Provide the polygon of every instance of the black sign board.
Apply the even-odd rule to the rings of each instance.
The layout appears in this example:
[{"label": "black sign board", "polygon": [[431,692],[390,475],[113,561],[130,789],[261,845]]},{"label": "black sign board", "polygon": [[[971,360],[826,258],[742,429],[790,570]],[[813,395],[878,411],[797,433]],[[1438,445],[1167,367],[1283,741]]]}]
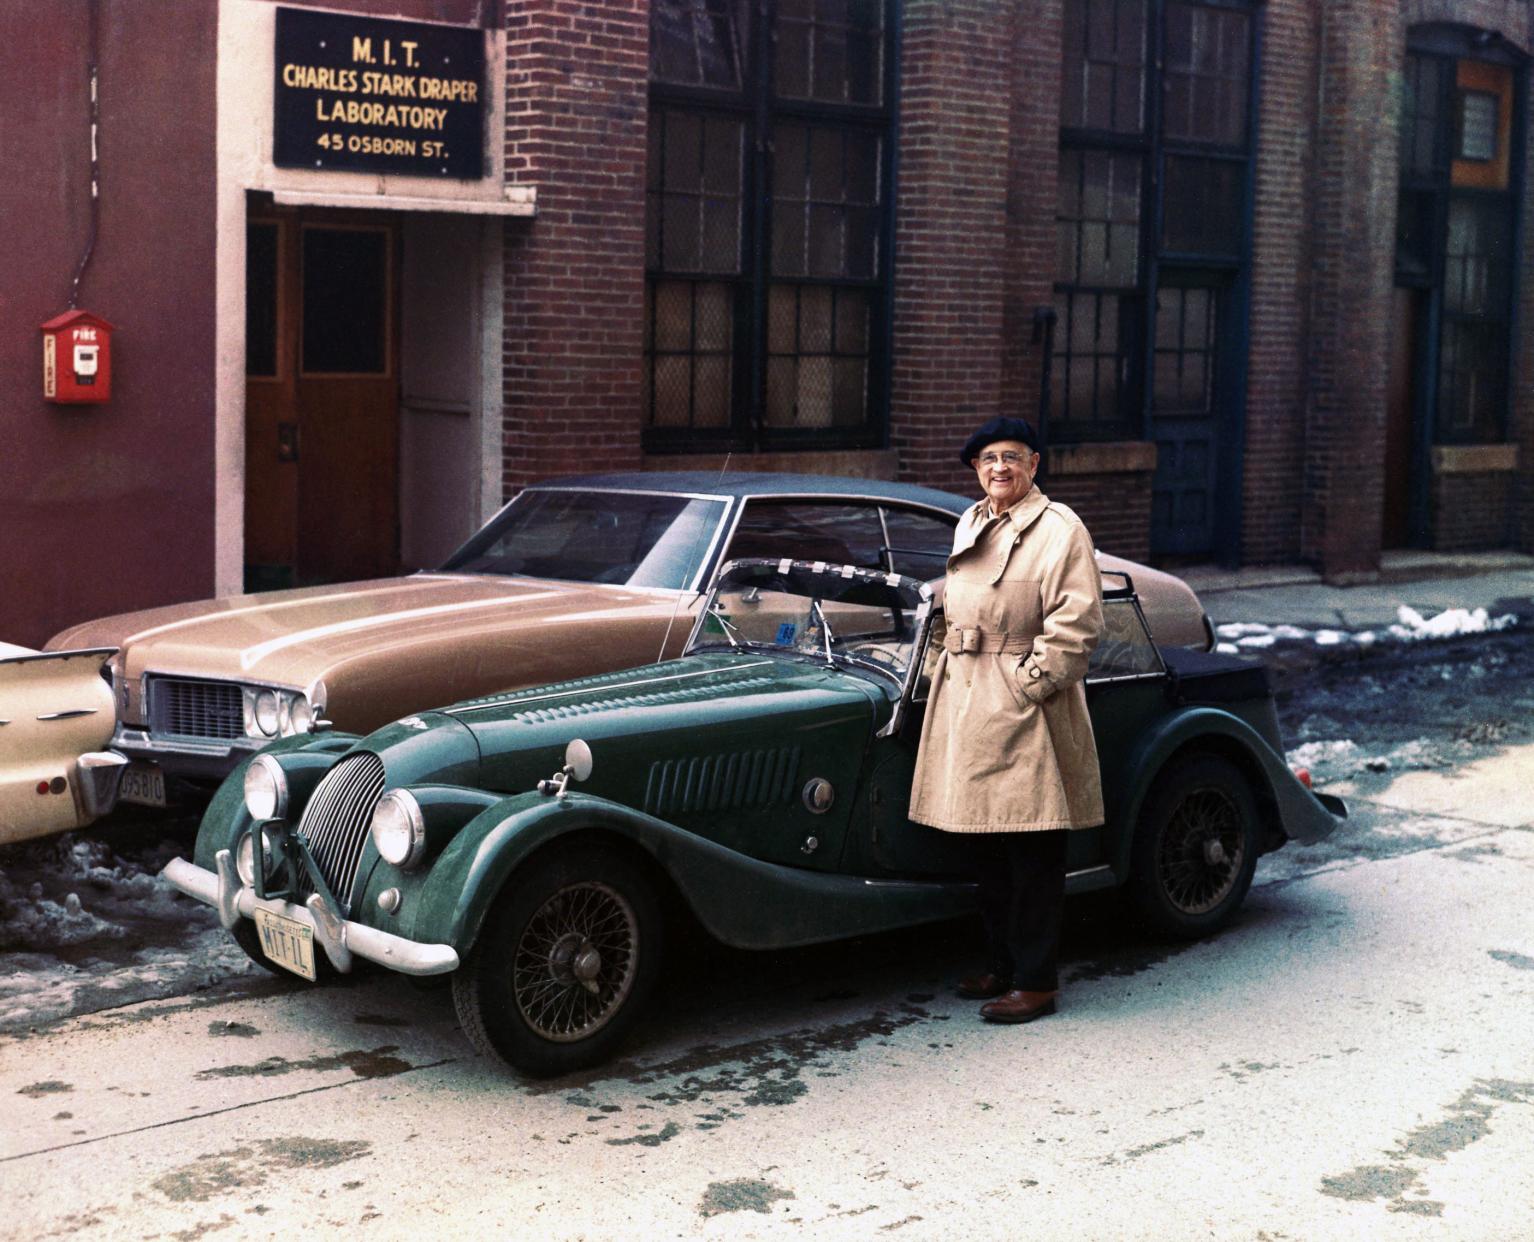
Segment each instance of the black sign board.
[{"label": "black sign board", "polygon": [[279,8],[276,14],[273,164],[284,167],[412,174],[439,178],[478,179],[483,177],[485,94],[483,33],[478,29],[375,19],[321,11]]}]

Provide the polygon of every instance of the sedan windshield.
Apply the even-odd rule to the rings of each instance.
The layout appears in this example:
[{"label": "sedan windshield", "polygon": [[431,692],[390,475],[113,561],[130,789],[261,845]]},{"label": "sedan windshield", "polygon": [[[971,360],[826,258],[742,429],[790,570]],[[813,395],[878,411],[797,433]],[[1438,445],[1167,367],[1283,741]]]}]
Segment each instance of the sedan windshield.
[{"label": "sedan windshield", "polygon": [[722,572],[691,642],[690,651],[714,647],[773,649],[832,664],[843,660],[877,668],[903,683],[913,660],[917,639],[930,607],[930,592],[924,584],[897,575],[818,563],[750,560],[733,562]]},{"label": "sedan windshield", "polygon": [[528,489],[446,561],[444,571],[533,577],[644,587],[679,589],[693,586],[725,515],[726,501],[632,492],[575,491]]}]

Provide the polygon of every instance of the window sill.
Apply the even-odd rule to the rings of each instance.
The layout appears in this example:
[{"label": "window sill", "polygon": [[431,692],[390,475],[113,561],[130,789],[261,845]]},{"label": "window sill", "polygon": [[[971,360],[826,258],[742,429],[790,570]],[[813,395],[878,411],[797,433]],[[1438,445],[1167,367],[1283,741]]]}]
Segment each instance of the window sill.
[{"label": "window sill", "polygon": [[1433,445],[1431,452],[1432,471],[1436,475],[1451,475],[1501,473],[1512,473],[1518,469],[1519,449],[1518,444],[1486,444],[1482,445]]},{"label": "window sill", "polygon": [[1119,441],[1115,442],[1090,442],[1049,446],[1045,460],[1048,474],[1052,476],[1147,473],[1155,471],[1157,453],[1155,443],[1146,441]]}]

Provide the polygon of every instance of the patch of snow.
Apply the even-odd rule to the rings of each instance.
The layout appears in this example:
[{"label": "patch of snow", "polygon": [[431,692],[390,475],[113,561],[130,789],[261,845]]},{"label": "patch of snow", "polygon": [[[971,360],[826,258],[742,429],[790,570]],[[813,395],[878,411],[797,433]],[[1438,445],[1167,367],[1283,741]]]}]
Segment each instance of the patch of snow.
[{"label": "patch of snow", "polygon": [[1405,604],[1398,608],[1398,623],[1390,626],[1389,633],[1404,641],[1445,638],[1468,634],[1499,631],[1517,624],[1516,614],[1504,614],[1492,619],[1484,607],[1478,607],[1473,610],[1462,608],[1447,609],[1430,618]]},{"label": "patch of snow", "polygon": [[0,1030],[148,999],[187,992],[258,969],[220,926],[212,910],[176,892],[157,874],[170,857],[190,854],[190,840],[167,837],[178,825],[108,820],[83,832],[0,847]]},{"label": "patch of snow", "polygon": [[1258,623],[1233,622],[1218,625],[1215,632],[1219,638],[1234,639],[1249,635],[1269,634],[1273,627]]},{"label": "patch of snow", "polygon": [[1300,767],[1315,770],[1325,767],[1334,767],[1351,761],[1358,752],[1357,743],[1350,739],[1332,739],[1327,740],[1307,742],[1286,752],[1286,762],[1291,767]]},{"label": "patch of snow", "polygon": [[1317,630],[1314,636],[1315,643],[1320,646],[1338,645],[1348,640],[1349,635],[1344,632],[1327,629]]},{"label": "patch of snow", "polygon": [[1233,643],[1218,643],[1215,648],[1216,653],[1231,655],[1239,653],[1239,648]]},{"label": "patch of snow", "polygon": [[1272,632],[1275,637],[1291,640],[1302,640],[1309,637],[1309,631],[1302,628],[1287,624],[1281,624],[1273,627]]},{"label": "patch of snow", "polygon": [[1250,634],[1237,640],[1236,645],[1241,648],[1264,648],[1273,646],[1277,638],[1271,633],[1264,634]]}]

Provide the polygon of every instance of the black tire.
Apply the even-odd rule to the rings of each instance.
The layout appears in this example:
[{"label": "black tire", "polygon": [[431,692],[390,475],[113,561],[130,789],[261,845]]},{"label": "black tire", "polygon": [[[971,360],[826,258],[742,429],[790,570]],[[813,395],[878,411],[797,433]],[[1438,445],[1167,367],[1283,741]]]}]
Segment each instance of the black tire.
[{"label": "black tire", "polygon": [[1250,887],[1260,846],[1260,829],[1256,802],[1247,780],[1232,763],[1215,755],[1196,755],[1174,761],[1160,773],[1142,808],[1133,843],[1128,895],[1138,915],[1154,932],[1179,939],[1193,939],[1210,934],[1227,924],[1237,911]]},{"label": "black tire", "polygon": [[596,1064],[608,1057],[632,1027],[652,993],[658,977],[663,940],[661,908],[649,881],[629,862],[609,849],[586,845],[538,858],[507,884],[467,960],[453,976],[454,1005],[463,1030],[477,1049],[533,1077],[549,1077]]}]

